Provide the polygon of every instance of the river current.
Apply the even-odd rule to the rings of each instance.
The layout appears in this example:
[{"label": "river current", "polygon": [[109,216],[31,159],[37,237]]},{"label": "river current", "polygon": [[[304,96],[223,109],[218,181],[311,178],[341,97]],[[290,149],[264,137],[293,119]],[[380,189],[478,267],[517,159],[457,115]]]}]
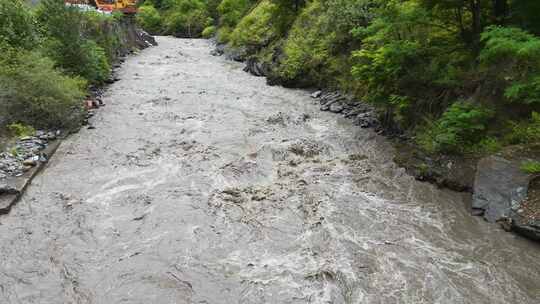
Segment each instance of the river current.
[{"label": "river current", "polygon": [[212,46],[208,41],[158,37],[159,45],[128,58],[119,72],[120,80],[109,87],[103,98],[107,105],[91,120],[96,129],[85,129],[64,141],[44,172],[38,175],[12,213],[0,217],[0,303],[151,304],[280,304],[329,303],[410,304],[429,303],[452,304],[540,304],[540,246],[469,215],[467,195],[441,189],[415,180],[392,162],[395,151],[387,140],[334,114],[322,112],[306,91],[267,86],[265,80],[243,72],[241,64],[210,55]]}]

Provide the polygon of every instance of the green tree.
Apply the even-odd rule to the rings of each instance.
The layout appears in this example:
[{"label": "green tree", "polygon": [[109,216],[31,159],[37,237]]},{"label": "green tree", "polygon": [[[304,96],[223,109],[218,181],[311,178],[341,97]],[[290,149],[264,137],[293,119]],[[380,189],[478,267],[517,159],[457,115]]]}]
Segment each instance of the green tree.
[{"label": "green tree", "polygon": [[144,5],[140,7],[136,18],[139,24],[147,31],[152,34],[159,33],[162,29],[162,21],[161,16],[158,10],[154,6],[150,5]]},{"label": "green tree", "polygon": [[44,0],[40,5],[37,11],[37,19],[42,29],[45,53],[55,61],[57,66],[72,74],[81,76],[93,83],[99,83],[105,81],[110,71],[110,67],[108,61],[105,51],[95,42],[85,38],[83,34],[83,22],[85,17],[83,13],[74,8],[66,7],[62,0]]},{"label": "green tree", "polygon": [[20,0],[0,0],[0,44],[2,42],[14,47],[19,47],[29,49],[36,45],[37,39],[35,25],[35,21],[28,7]]},{"label": "green tree", "polygon": [[54,62],[48,58],[44,57],[37,52],[26,51],[18,49],[6,49],[0,55],[0,113],[5,114],[6,123],[21,123],[38,127],[49,128],[72,128],[80,123],[82,115],[82,100],[85,95],[85,81],[77,77],[73,78],[64,75],[58,70],[54,68]]}]

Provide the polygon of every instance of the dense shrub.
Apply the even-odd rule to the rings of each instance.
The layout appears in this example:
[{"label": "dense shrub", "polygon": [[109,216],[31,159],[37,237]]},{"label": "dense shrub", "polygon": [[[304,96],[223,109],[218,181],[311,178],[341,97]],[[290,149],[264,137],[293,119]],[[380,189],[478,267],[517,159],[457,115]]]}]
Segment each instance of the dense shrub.
[{"label": "dense shrub", "polygon": [[510,144],[529,144],[536,143],[540,142],[540,113],[532,112],[530,120],[523,121],[519,122],[511,122],[511,131],[506,136],[506,141]]},{"label": "dense shrub", "polygon": [[[289,32],[283,47],[284,58],[280,63],[278,74],[286,81],[302,82],[306,85],[314,84],[319,85],[329,85],[345,87],[350,77],[350,64],[348,46],[352,40],[348,32],[352,29],[352,21],[343,21],[339,16],[342,9],[341,2],[333,1],[312,1],[307,6],[298,16]],[[337,22],[340,26],[336,27]]]},{"label": "dense shrub", "polygon": [[212,20],[206,10],[205,2],[198,0],[177,0],[164,14],[164,24],[167,33],[181,37],[200,37],[205,27],[212,25]]},{"label": "dense shrub", "polygon": [[[444,113],[440,119],[435,122],[428,125],[418,136],[418,142],[424,149],[430,152],[459,153],[469,152],[475,149],[475,145],[479,143],[484,139],[489,119],[493,117],[493,112],[482,107],[468,102],[459,101],[452,104]],[[494,144],[484,142],[483,144],[492,146]]]},{"label": "dense shrub", "polygon": [[80,120],[82,100],[85,95],[84,89],[85,83],[82,79],[65,76],[54,67],[54,62],[38,53],[16,49],[10,49],[0,53],[0,112],[5,113],[8,123],[21,123],[37,127],[74,127]]},{"label": "dense shrub", "polygon": [[229,42],[231,34],[234,28],[240,21],[249,8],[251,4],[249,0],[222,0],[217,9],[219,16],[219,25],[220,27],[217,33],[217,38],[220,43],[225,43]]},{"label": "dense shrub", "polygon": [[219,21],[221,26],[226,26],[230,28],[236,26],[240,21],[250,6],[251,1],[247,0],[222,0],[217,9],[220,17]]},{"label": "dense shrub", "polygon": [[538,161],[528,161],[526,162],[525,162],[521,165],[521,169],[525,172],[529,174],[540,174],[540,162]]},{"label": "dense shrub", "polygon": [[[352,72],[363,88],[363,98],[374,103],[392,113],[393,119],[402,128],[408,128],[422,121],[422,115],[439,114],[432,109],[444,109],[448,100],[436,97],[445,92],[452,97],[452,93],[459,85],[461,76],[472,61],[465,52],[465,47],[457,38],[454,32],[446,28],[443,23],[433,19],[429,11],[414,1],[396,2],[392,1],[376,11],[377,15],[367,27],[357,27],[354,31],[356,37],[362,41],[362,49],[353,52],[354,64]],[[447,45],[454,45],[450,50]]]},{"label": "dense shrub", "polygon": [[278,36],[275,19],[278,10],[278,6],[270,1],[268,0],[263,0],[260,4],[255,7],[250,13],[241,20],[230,36],[230,41],[233,46],[240,47],[245,47],[249,49],[258,49],[263,46],[269,45],[270,41]]},{"label": "dense shrub", "polygon": [[82,35],[85,16],[83,13],[73,8],[66,7],[62,0],[46,0],[41,3],[37,13],[37,18],[44,31],[45,36],[43,45],[45,54],[53,59],[57,66],[74,75],[82,76],[92,83],[101,83],[108,77],[110,70],[107,56],[103,48],[98,45],[94,40],[87,39]]},{"label": "dense shrub", "polygon": [[34,19],[27,6],[19,0],[0,0],[0,43],[4,43],[14,47],[29,48],[33,47],[37,39]]},{"label": "dense shrub", "polygon": [[118,50],[124,47],[120,40],[120,32],[119,28],[124,16],[117,13],[110,15],[106,15],[90,11],[81,15],[82,18],[81,25],[82,23],[81,34],[85,39],[95,41],[99,47],[103,49],[108,59],[109,63],[116,59]]},{"label": "dense shrub", "polygon": [[148,32],[153,34],[161,32],[162,22],[161,16],[158,10],[154,6],[150,5],[142,5],[139,9],[137,16],[137,22]]},{"label": "dense shrub", "polygon": [[20,123],[12,123],[7,126],[7,130],[14,136],[21,138],[22,137],[32,136],[35,134],[36,130],[31,126]]},{"label": "dense shrub", "polygon": [[214,26],[208,26],[203,30],[202,35],[203,38],[209,38],[213,37],[216,33],[216,27]]},{"label": "dense shrub", "polygon": [[482,40],[485,44],[479,57],[484,66],[492,72],[488,75],[493,79],[498,79],[507,83],[504,94],[510,101],[518,102],[528,104],[540,104],[540,38],[537,37],[518,28],[493,26],[487,29],[482,35]]},{"label": "dense shrub", "polygon": [[330,25],[332,21],[326,13],[320,1],[313,1],[297,18],[289,34],[284,46],[284,51],[285,57],[279,69],[280,76],[287,80],[292,80],[306,76],[317,77],[323,75],[319,75],[319,70],[331,56],[331,49],[335,34],[331,30]]}]

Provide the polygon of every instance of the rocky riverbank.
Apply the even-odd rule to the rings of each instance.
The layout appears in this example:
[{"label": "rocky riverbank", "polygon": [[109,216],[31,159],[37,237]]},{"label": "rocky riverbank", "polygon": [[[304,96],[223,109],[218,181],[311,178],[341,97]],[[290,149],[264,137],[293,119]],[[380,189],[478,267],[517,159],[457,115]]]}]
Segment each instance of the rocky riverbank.
[{"label": "rocky riverbank", "polygon": [[[372,128],[379,134],[387,137],[393,142],[396,149],[395,162],[418,180],[432,183],[455,191],[472,193],[471,215],[482,216],[489,222],[498,223],[507,231],[512,231],[534,240],[540,240],[540,183],[537,176],[524,173],[520,168],[523,161],[539,159],[540,151],[535,150],[524,153],[524,147],[511,147],[495,156],[482,157],[473,155],[430,155],[421,150],[411,138],[404,137],[390,127],[384,125],[379,119],[381,115],[371,106],[339,91],[314,90],[311,97],[319,100],[321,111],[328,111],[352,120],[354,124],[362,128]],[[228,59],[245,63],[244,71],[259,77],[267,77],[267,82],[272,85],[281,84],[271,75],[272,67],[267,66],[248,56],[244,50],[237,50],[217,44],[211,54],[215,56],[225,55]]]},{"label": "rocky riverbank", "polygon": [[0,255],[4,264],[0,276],[0,298],[2,303],[156,303],[255,303],[385,303],[498,304],[507,303],[537,304],[540,293],[535,283],[540,281],[540,253],[538,245],[510,234],[501,234],[495,226],[466,214],[466,195],[416,181],[392,161],[394,151],[389,141],[332,113],[319,111],[320,100],[309,97],[306,91],[266,85],[264,79],[242,73],[243,65],[207,55],[211,47],[207,41],[158,37],[159,46],[127,59],[118,75],[121,80],[109,87],[102,101],[108,105],[90,121],[97,127],[67,137],[45,170],[38,174],[20,201],[7,216],[0,217]]},{"label": "rocky riverbank", "polygon": [[[8,213],[35,176],[46,164],[58,147],[64,136],[77,130],[38,130],[33,134],[19,138],[11,138],[5,133],[0,140],[2,144],[0,152],[0,214]],[[135,50],[140,50],[157,44],[154,38],[145,32],[137,28],[134,23],[129,20],[110,30],[117,32],[120,39],[121,46],[117,51],[117,60],[113,65],[110,76],[103,86],[89,88],[88,95],[84,103],[86,114],[82,125],[90,129],[95,128],[87,122],[94,115],[96,110],[105,105],[102,99],[102,95],[108,85],[120,80],[117,75],[117,71],[125,60],[126,56],[133,54]]]}]

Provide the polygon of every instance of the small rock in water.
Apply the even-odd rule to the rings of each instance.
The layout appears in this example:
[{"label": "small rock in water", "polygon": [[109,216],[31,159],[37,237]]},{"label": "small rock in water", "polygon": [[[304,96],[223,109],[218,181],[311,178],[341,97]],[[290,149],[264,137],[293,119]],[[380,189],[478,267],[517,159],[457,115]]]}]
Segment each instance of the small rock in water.
[{"label": "small rock in water", "polygon": [[33,167],[37,165],[37,161],[33,158],[29,158],[31,159],[27,159],[23,161],[23,164],[24,166]]},{"label": "small rock in water", "polygon": [[343,111],[344,107],[341,103],[337,102],[335,102],[331,104],[329,110],[334,113],[339,113]]},{"label": "small rock in water", "polygon": [[313,98],[317,98],[321,97],[322,93],[322,91],[318,90],[320,91],[317,91],[311,94],[312,99]]},{"label": "small rock in water", "polygon": [[43,153],[41,153],[39,157],[39,162],[47,162],[48,160],[47,155]]}]

